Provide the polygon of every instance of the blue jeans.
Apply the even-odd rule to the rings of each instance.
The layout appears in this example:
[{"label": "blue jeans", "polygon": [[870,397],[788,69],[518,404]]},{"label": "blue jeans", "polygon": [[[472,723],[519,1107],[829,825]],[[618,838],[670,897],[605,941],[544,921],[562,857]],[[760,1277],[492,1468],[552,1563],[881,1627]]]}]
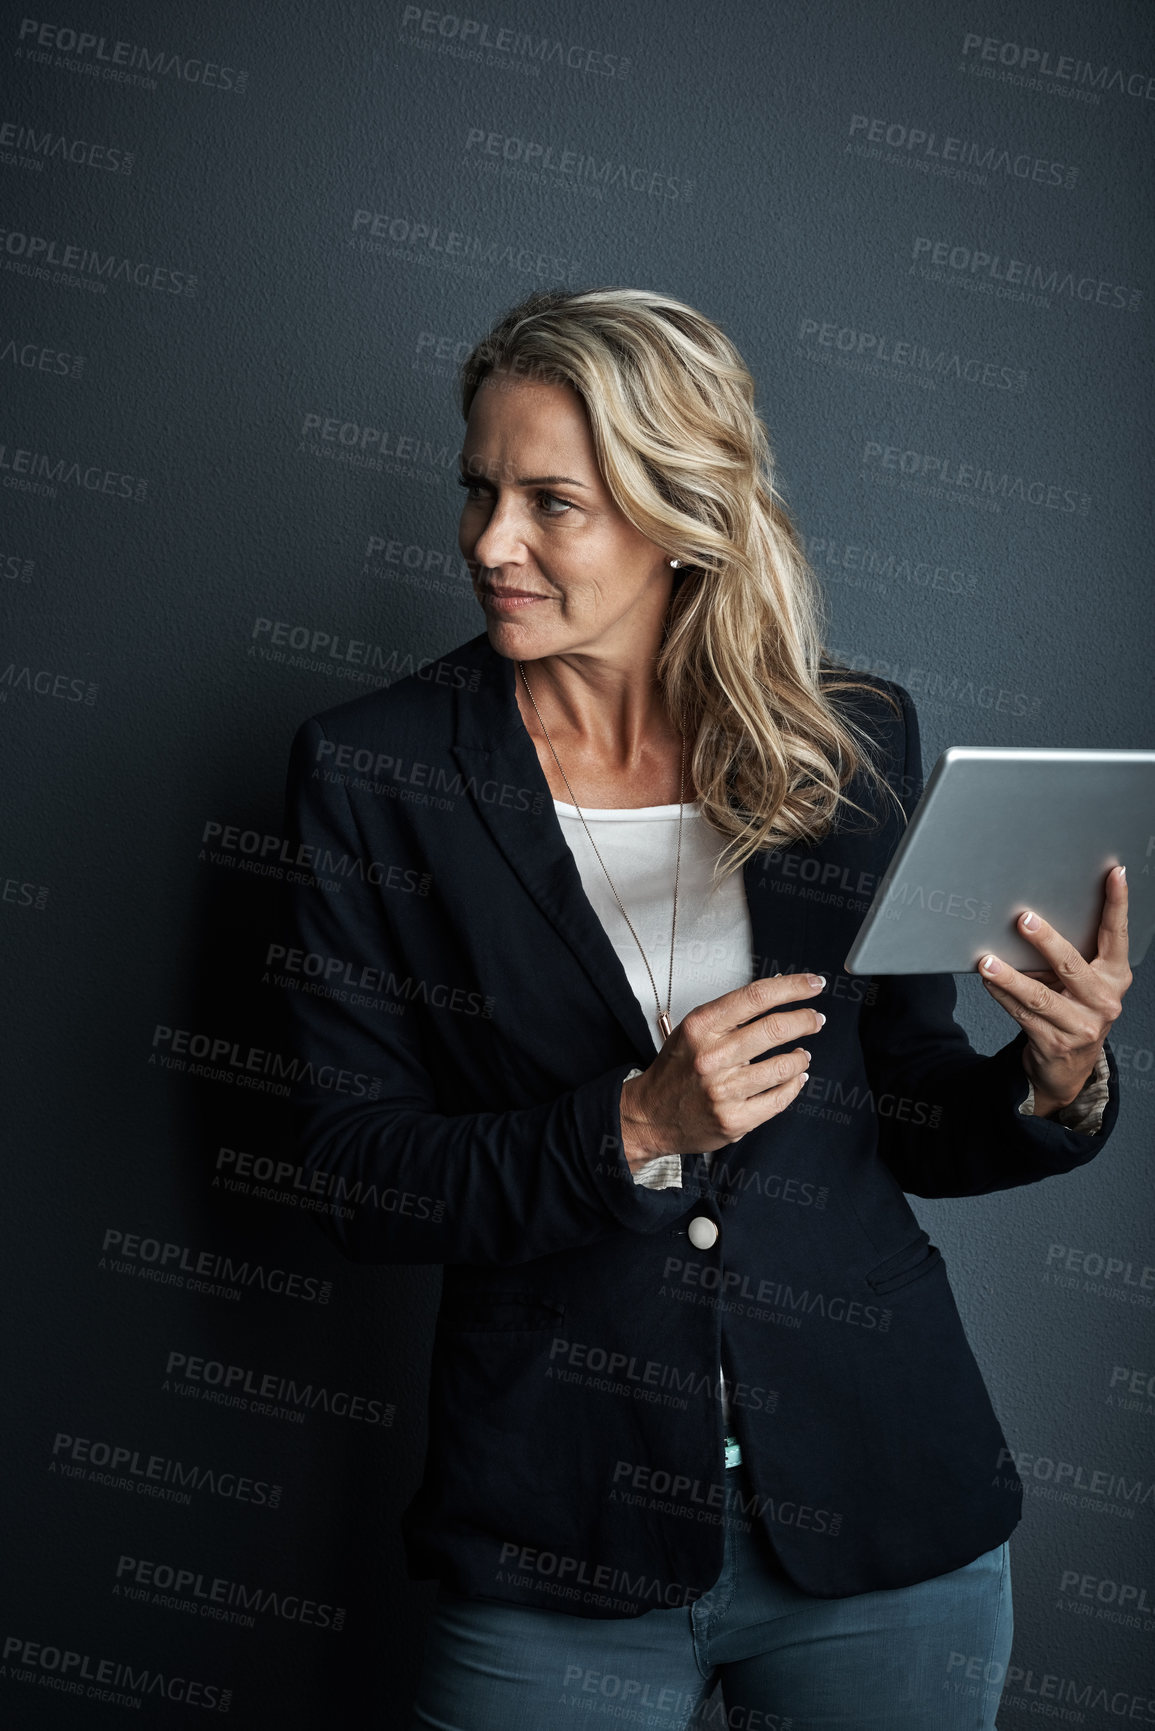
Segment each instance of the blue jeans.
[{"label": "blue jeans", "polygon": [[727,1516],[723,1568],[715,1584],[688,1608],[651,1610],[636,1618],[598,1619],[439,1592],[427,1639],[424,1668],[409,1731],[564,1731],[597,1723],[661,1731],[904,1731],[992,1731],[1012,1643],[1013,1623],[1008,1550],[1006,1542],[961,1568],[912,1586],[829,1600],[807,1596],[789,1583],[763,1535],[747,1521]]}]

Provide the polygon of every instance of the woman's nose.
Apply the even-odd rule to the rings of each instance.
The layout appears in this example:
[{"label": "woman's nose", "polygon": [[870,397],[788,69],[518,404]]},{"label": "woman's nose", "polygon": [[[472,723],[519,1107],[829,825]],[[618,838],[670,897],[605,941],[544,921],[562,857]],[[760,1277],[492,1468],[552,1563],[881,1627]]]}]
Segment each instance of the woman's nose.
[{"label": "woman's nose", "polygon": [[512,502],[494,504],[488,519],[474,541],[472,553],[477,562],[490,569],[517,561],[524,545],[516,520],[516,513]]}]

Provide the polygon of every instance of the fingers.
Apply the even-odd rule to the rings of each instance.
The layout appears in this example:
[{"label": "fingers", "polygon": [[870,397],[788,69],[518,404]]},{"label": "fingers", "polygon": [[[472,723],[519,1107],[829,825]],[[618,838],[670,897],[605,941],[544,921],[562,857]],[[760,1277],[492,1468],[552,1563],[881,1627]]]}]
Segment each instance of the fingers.
[{"label": "fingers", "polygon": [[1025,1027],[1051,1025],[1069,1034],[1089,1026],[1080,1011],[1091,1011],[1098,1017],[1098,1038],[1121,1014],[1121,997],[1133,980],[1128,963],[1128,893],[1124,867],[1113,867],[1106,875],[1103,911],[1098,930],[1096,955],[1090,962],[1050,924],[1031,912],[1020,914],[1016,927],[1051,966],[1035,970],[1017,970],[991,955],[981,958],[979,970],[991,994]]},{"label": "fingers", "polygon": [[[1040,952],[1045,967],[1057,976],[1062,986],[1077,994],[1080,986],[1093,986],[1094,978],[1090,964],[1073,944],[1040,916],[1032,911],[1025,911],[1018,916],[1016,924],[1018,932]],[[982,971],[985,975],[992,971],[985,966],[987,958],[983,958]]]},{"label": "fingers", "polygon": [[1098,931],[1098,960],[1125,978],[1125,983],[1130,984],[1130,971],[1128,965],[1128,890],[1124,865],[1111,868],[1107,875],[1103,910]]},{"label": "fingers", "polygon": [[[701,1078],[718,1079],[735,1067],[743,1069],[763,1053],[816,1033],[826,1023],[826,1015],[816,1008],[785,1009],[776,1006],[795,1004],[800,997],[815,996],[826,983],[823,975],[802,973],[759,979],[692,1010],[678,1026],[693,1055],[693,1066]],[[740,1097],[747,1092],[742,1079],[736,1087]]]},{"label": "fingers", "polygon": [[735,1067],[741,1075],[753,1062],[774,1049],[786,1046],[811,1037],[823,1027],[826,1021],[826,1015],[815,1008],[804,1007],[796,1010],[772,1010],[725,1035],[699,1035],[690,1016],[681,1024],[695,1054],[695,1067],[701,1076],[723,1075]]},{"label": "fingers", "polygon": [[826,985],[825,976],[817,973],[794,973],[756,979],[700,1006],[693,1013],[703,1033],[716,1038],[736,1030],[780,1004],[791,1004],[818,994]]},{"label": "fingers", "polygon": [[[737,1031],[735,1062],[750,1065],[761,1054],[775,1047],[805,1038],[821,1030],[828,1018],[815,1004],[801,1008],[785,1010],[774,1008],[753,1019]],[[812,996],[826,988],[825,975],[807,972],[800,974],[776,976],[769,984],[778,988],[772,1000],[776,1003],[794,1004],[800,996]]]},{"label": "fingers", "polygon": [[1047,922],[1030,912],[1020,915],[1017,928],[1051,965],[1050,969],[1018,971],[989,953],[980,960],[979,971],[987,990],[1029,1034],[1023,1057],[1032,1080],[1060,1102],[1070,1101],[1085,1080],[1089,1054],[1099,1052],[1122,1008],[1122,996],[1132,981],[1127,958],[1127,891],[1124,871],[1117,867],[1108,872],[1095,957],[1089,962]]},{"label": "fingers", "polygon": [[728,1088],[737,1082],[743,1092],[713,1099],[712,1108],[715,1134],[726,1143],[735,1142],[758,1125],[783,1112],[798,1098],[809,1079],[810,1053],[800,1047],[789,1053],[781,1054],[733,1072],[727,1079]]},{"label": "fingers", "polygon": [[1084,1043],[1081,1036],[1093,1038],[1093,1028],[1097,1025],[1074,999],[1064,997],[1043,982],[1017,970],[992,955],[987,955],[980,961],[979,972],[989,993],[1031,1036],[1036,1043],[1049,1042],[1054,1032],[1061,1032],[1076,1044]]},{"label": "fingers", "polygon": [[760,1097],[778,1090],[782,1091],[785,1103],[794,1098],[808,1079],[812,1056],[810,1051],[801,1046],[788,1051],[746,1066],[736,1073],[746,1090],[745,1099]]},{"label": "fingers", "polygon": [[1082,957],[1078,957],[1084,971],[1074,972],[1074,980],[1059,967],[1055,971],[1056,988],[988,954],[979,963],[979,972],[988,991],[1031,1036],[1032,1043],[1049,1055],[1058,1055],[1100,1042],[1105,1027],[1119,1015],[1122,1006]]},{"label": "fingers", "polygon": [[1049,968],[1040,971],[1028,970],[1029,974],[1049,979],[1056,976],[1058,988],[1086,1002],[1097,1003],[1103,1008],[1132,982],[1128,961],[1128,893],[1124,866],[1111,868],[1106,877],[1104,902],[1097,935],[1097,954],[1090,960],[1085,959],[1075,946],[1039,915],[1028,911],[1020,915],[1016,924],[1020,934],[1036,947]]}]

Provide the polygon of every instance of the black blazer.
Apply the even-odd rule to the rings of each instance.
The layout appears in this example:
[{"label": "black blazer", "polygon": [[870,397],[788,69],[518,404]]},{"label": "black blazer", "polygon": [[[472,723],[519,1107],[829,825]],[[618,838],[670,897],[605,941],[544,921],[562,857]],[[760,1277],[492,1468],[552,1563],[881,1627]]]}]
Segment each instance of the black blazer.
[{"label": "black blazer", "polygon": [[[628,1070],[651,1063],[656,1045],[614,947],[588,900],[515,698],[515,668],[480,634],[413,675],[305,721],[293,742],[286,820],[323,887],[297,886],[283,957],[302,1079],[295,1090],[302,1159],[335,1209],[321,1221],[345,1254],[358,1261],[445,1264],[431,1373],[427,1470],[402,1523],[411,1573],[471,1595],[607,1618],[690,1602],[713,1584],[723,1561],[722,1504],[742,1487],[724,1467],[717,1367],[723,1356],[746,1472],[745,1503],[800,1590],[835,1597],[917,1582],[961,1566],[1002,1541],[1021,1517],[1021,1486],[957,1312],[943,1260],[903,1196],[969,1196],[1025,1184],[1087,1164],[1104,1146],[1118,1115],[1118,1068],[1109,1047],[1110,1096],[1100,1132],[1085,1136],[1015,1110],[1026,1094],[1021,1031],[993,1056],[978,1055],[955,1020],[952,976],[847,977],[843,960],[902,828],[893,810],[872,830],[855,818],[818,845],[763,851],[743,867],[759,975],[814,969],[827,975],[810,1081],[795,1105],[712,1157],[684,1156],[682,1192],[635,1185],[620,1148],[619,1092]],[[907,692],[874,678],[852,701],[909,813],[922,787],[918,724]],[[721,1228],[712,1249],[694,1250],[686,1230],[696,1215]]]}]

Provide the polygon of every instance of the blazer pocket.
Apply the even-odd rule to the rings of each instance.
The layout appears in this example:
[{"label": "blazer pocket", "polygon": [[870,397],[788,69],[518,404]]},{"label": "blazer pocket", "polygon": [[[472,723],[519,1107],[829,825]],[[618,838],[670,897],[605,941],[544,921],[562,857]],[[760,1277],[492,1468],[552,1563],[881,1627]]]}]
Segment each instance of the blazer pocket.
[{"label": "blazer pocket", "polygon": [[457,1335],[471,1333],[515,1333],[545,1331],[556,1327],[565,1318],[565,1304],[525,1290],[485,1290],[474,1294],[455,1294],[443,1304],[437,1323],[439,1332]]},{"label": "blazer pocket", "polygon": [[928,1234],[922,1230],[918,1238],[870,1269],[865,1276],[868,1285],[878,1294],[886,1294],[919,1280],[942,1265],[944,1260],[939,1249],[930,1242]]}]

